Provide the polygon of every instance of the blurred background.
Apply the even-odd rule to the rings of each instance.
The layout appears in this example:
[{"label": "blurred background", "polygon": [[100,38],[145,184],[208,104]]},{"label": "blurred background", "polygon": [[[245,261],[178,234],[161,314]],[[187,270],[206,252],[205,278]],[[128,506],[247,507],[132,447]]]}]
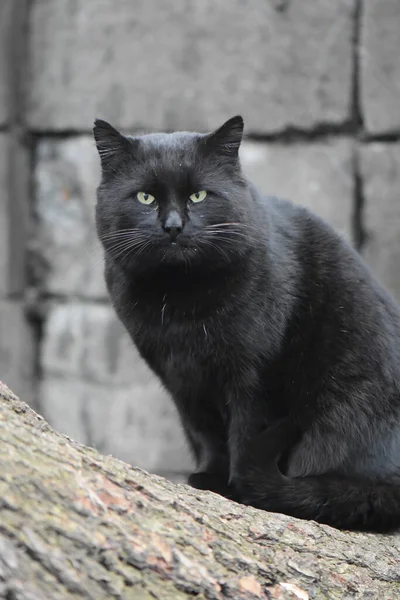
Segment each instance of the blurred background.
[{"label": "blurred background", "polygon": [[192,466],[172,402],[139,358],[110,307],[103,282],[102,259],[94,232],[95,189],[99,180],[99,163],[91,134],[94,117],[102,117],[126,133],[178,129],[213,130],[236,113],[244,115],[247,137],[241,151],[244,170],[265,193],[286,197],[307,206],[324,217],[358,249],[379,277],[400,301],[400,0],[113,0],[0,0],[0,378],[57,428],[76,439],[146,469],[179,480]]}]

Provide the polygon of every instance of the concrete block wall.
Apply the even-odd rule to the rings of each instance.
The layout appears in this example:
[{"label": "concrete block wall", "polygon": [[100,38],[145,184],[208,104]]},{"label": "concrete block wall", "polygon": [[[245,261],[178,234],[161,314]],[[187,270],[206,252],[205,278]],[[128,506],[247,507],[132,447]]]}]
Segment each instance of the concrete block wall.
[{"label": "concrete block wall", "polygon": [[29,177],[28,167],[29,149],[22,125],[22,82],[24,78],[25,55],[26,47],[27,1],[21,0],[18,5],[11,0],[3,0],[0,4],[0,380],[4,381],[23,397],[32,398],[35,387],[34,377],[35,365],[35,337],[32,326],[27,317],[25,294],[27,285],[24,254],[28,233],[28,224],[29,202],[27,185]]},{"label": "concrete block wall", "polygon": [[211,130],[237,112],[245,117],[247,137],[240,152],[244,170],[264,192],[292,199],[319,213],[359,249],[378,276],[400,300],[400,115],[400,5],[398,0],[270,0],[167,0],[117,0],[20,1],[2,0],[0,14],[0,45],[0,153],[0,376],[35,405],[55,427],[77,439],[143,467],[175,478],[189,469],[192,463],[172,403],[135,351],[109,305],[102,277],[102,260],[94,230],[94,202],[100,167],[90,132],[95,117],[103,117],[126,132],[184,129]]},{"label": "concrete block wall", "polygon": [[228,0],[171,0],[161,3],[157,0],[119,0],[117,9],[114,0],[53,2],[36,0],[32,12],[32,80],[29,103],[29,122],[35,129],[56,130],[86,130],[94,115],[105,115],[118,126],[129,129],[142,128],[159,130],[185,127],[199,129],[213,128],[233,110],[243,114],[249,130],[255,133],[278,132],[289,126],[311,128],[323,123],[339,124],[350,119],[353,19],[355,0],[305,0],[287,3],[286,11],[280,11],[275,2]]},{"label": "concrete block wall", "polygon": [[12,0],[5,0],[0,5],[0,126],[4,127],[9,122],[9,113],[10,105],[9,98],[10,94],[9,83],[9,71],[7,57],[9,42],[9,38],[7,32],[11,22],[12,5]]}]

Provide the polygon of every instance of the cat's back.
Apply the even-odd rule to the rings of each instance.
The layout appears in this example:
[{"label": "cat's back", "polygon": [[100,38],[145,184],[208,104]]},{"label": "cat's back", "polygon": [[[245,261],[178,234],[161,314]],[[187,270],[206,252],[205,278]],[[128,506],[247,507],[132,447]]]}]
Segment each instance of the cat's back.
[{"label": "cat's back", "polygon": [[338,232],[326,221],[308,208],[289,199],[276,196],[264,195],[260,194],[253,185],[252,188],[252,194],[257,204],[260,218],[267,216],[268,220],[271,225],[273,232],[278,233],[282,237],[289,239],[294,243],[301,242],[311,244],[315,241],[322,245],[325,243],[335,246],[339,245],[344,249],[350,250],[349,242],[346,242],[344,236]]},{"label": "cat's back", "polygon": [[332,227],[329,223],[306,207],[288,200],[273,196],[263,196],[258,193],[257,202],[260,214],[268,215],[268,229],[269,241],[283,253],[293,253],[298,261],[309,267],[314,273],[318,270],[325,275],[328,280],[340,273],[350,284],[352,280],[358,282],[365,282],[377,292],[382,293],[394,302],[390,295],[377,280],[359,253],[343,235]]},{"label": "cat's back", "polygon": [[383,354],[400,361],[400,307],[390,293],[374,275],[359,253],[346,239],[324,220],[305,207],[284,199],[258,196],[257,200],[261,212],[268,214],[269,224],[270,247],[275,256],[274,262],[280,265],[283,279],[290,277],[289,273],[294,272],[293,263],[298,275],[296,290],[299,296],[304,299],[303,308],[306,313],[312,305],[321,315],[321,321],[345,323],[347,327],[361,343],[371,345],[374,341],[382,350]]}]

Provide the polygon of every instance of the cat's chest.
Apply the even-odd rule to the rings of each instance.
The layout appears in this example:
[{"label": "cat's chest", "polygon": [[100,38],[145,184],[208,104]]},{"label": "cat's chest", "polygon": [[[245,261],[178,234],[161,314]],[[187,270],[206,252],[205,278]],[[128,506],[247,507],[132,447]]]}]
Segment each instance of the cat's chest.
[{"label": "cat's chest", "polygon": [[183,297],[171,299],[171,294],[160,293],[157,298],[150,295],[142,296],[124,282],[118,288],[118,293],[114,295],[114,305],[121,320],[125,325],[142,356],[159,375],[165,376],[180,372],[182,377],[190,373],[203,373],[212,371],[227,376],[246,366],[249,361],[255,362],[255,357],[262,352],[261,341],[262,333],[253,321],[238,310],[233,310],[227,301],[217,305],[208,303],[206,294],[202,294],[190,301]]},{"label": "cat's chest", "polygon": [[174,312],[165,307],[161,307],[158,311],[144,312],[139,310],[135,313],[133,338],[139,348],[153,347],[157,353],[165,359],[174,357],[181,360],[182,364],[193,357],[197,357],[199,361],[210,359],[212,353],[218,348],[222,349],[225,344],[224,337],[221,333],[224,328],[223,320],[217,318],[203,320]]},{"label": "cat's chest", "polygon": [[141,354],[152,368],[162,379],[172,393],[177,394],[183,389],[195,388],[199,389],[215,378],[215,373],[227,372],[230,360],[229,354],[223,338],[219,333],[220,323],[175,319],[164,313],[162,320],[149,319],[145,320],[138,316],[134,333],[133,339]]}]

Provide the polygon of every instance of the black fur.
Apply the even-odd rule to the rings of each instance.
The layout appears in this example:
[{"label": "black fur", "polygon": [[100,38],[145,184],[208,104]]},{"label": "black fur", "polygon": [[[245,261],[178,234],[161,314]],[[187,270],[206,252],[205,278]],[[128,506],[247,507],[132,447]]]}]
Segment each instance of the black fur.
[{"label": "black fur", "polygon": [[[400,311],[391,296],[379,285],[356,252],[324,222],[305,209],[274,198],[263,198],[242,175],[238,155],[244,124],[240,117],[234,117],[213,134],[180,133],[125,137],[103,121],[96,121],[94,133],[102,164],[102,180],[98,189],[97,220],[98,234],[105,251],[105,276],[112,303],[143,357],[171,393],[197,461],[198,471],[190,477],[192,486],[208,488],[254,506],[347,528],[386,531],[400,527]],[[146,207],[135,196],[140,191],[153,195],[157,202]],[[209,193],[203,202],[191,203],[190,195],[203,189]]]}]

